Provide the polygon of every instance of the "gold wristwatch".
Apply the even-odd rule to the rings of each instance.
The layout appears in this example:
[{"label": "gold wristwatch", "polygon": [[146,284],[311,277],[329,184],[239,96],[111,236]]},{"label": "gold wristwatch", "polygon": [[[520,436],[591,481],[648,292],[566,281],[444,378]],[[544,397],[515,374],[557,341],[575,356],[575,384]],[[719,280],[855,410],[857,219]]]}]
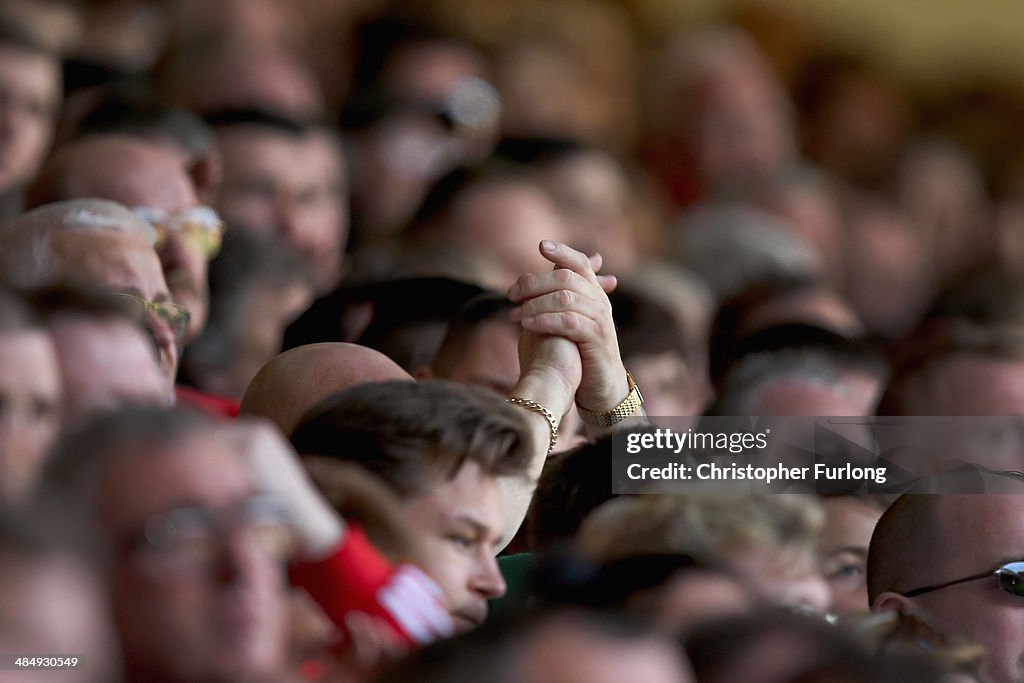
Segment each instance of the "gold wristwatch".
[{"label": "gold wristwatch", "polygon": [[627,369],[626,375],[629,392],[626,398],[619,404],[611,410],[606,412],[597,412],[588,410],[577,404],[578,411],[582,420],[586,423],[603,427],[610,427],[634,415],[643,404],[644,399],[639,387]]}]

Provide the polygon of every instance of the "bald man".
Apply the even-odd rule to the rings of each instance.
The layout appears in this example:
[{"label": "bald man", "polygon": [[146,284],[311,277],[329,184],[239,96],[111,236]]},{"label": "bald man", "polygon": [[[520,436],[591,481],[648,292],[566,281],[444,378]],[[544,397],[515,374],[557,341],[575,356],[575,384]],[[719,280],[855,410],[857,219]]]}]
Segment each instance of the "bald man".
[{"label": "bald man", "polygon": [[305,413],[323,399],[345,388],[357,384],[393,380],[412,381],[412,377],[386,355],[372,349],[354,344],[337,342],[328,342],[297,347],[275,357],[257,373],[243,397],[241,413],[265,417],[276,423],[289,436]]},{"label": "bald man", "polygon": [[30,208],[61,200],[95,197],[118,202],[132,209],[160,230],[157,248],[165,278],[174,302],[188,309],[191,316],[185,341],[191,341],[205,326],[208,309],[208,260],[219,245],[223,225],[213,209],[200,206],[194,185],[179,155],[173,148],[128,135],[109,134],[88,137],[61,148],[49,161],[28,193],[27,204]]},{"label": "bald man", "polygon": [[1024,577],[1009,572],[1024,572],[1024,481],[1001,476],[997,490],[1015,492],[978,495],[933,495],[911,494],[902,496],[881,516],[870,542],[867,573],[869,600],[874,611],[898,610],[907,606],[924,611],[941,631],[979,643],[987,649],[987,672],[995,683],[1019,683],[1024,677]]}]

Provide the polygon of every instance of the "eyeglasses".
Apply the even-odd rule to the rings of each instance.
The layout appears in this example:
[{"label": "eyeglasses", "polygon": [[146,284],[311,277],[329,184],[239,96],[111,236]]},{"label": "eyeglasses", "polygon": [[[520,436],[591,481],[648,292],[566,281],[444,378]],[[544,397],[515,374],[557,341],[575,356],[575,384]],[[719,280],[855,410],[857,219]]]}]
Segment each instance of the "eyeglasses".
[{"label": "eyeglasses", "polygon": [[147,520],[140,530],[130,535],[120,543],[121,553],[145,561],[148,567],[158,573],[210,568],[222,554],[225,540],[230,535],[245,534],[247,538],[254,540],[259,548],[275,559],[285,559],[290,556],[294,543],[285,508],[276,497],[268,494],[257,494],[246,499],[233,509],[216,511],[200,506],[182,507]]},{"label": "eyeglasses", "polygon": [[132,208],[135,215],[152,225],[156,231],[155,248],[160,249],[167,243],[171,233],[178,233],[208,259],[212,258],[218,253],[221,246],[224,229],[224,224],[215,210],[206,206],[197,206],[172,214],[160,209],[145,207]]},{"label": "eyeglasses", "polygon": [[1024,597],[1024,561],[1013,561],[1002,565],[993,570],[935,585],[914,589],[902,593],[906,597],[913,597],[955,585],[995,576],[998,581],[999,588],[1005,592],[1020,597]]},{"label": "eyeglasses", "polygon": [[183,341],[191,318],[190,312],[182,306],[169,302],[152,302],[137,296],[125,293],[113,293],[113,295],[130,301],[141,310],[143,314],[151,313],[168,325],[180,345]]}]

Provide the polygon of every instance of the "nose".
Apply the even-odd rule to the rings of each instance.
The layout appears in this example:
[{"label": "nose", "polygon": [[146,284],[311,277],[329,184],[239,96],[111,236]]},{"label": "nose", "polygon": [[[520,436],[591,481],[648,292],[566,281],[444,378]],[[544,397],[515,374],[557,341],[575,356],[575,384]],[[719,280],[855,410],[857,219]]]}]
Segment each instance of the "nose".
[{"label": "nose", "polygon": [[187,251],[188,247],[180,234],[176,232],[170,232],[165,243],[160,247],[159,254],[162,268],[166,277],[168,273],[171,273],[186,266],[188,259],[188,255]]},{"label": "nose", "polygon": [[470,588],[475,593],[488,600],[496,599],[504,595],[507,590],[507,585],[494,556],[487,554],[479,558],[473,575]]}]

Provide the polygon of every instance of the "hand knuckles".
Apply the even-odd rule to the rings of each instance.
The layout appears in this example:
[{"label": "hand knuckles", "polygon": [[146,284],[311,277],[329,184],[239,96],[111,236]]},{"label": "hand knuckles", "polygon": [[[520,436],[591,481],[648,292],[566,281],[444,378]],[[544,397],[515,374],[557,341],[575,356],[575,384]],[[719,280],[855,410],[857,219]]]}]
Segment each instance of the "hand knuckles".
[{"label": "hand knuckles", "polygon": [[557,304],[561,307],[568,307],[572,306],[576,299],[574,292],[567,290],[560,290],[555,294]]}]

